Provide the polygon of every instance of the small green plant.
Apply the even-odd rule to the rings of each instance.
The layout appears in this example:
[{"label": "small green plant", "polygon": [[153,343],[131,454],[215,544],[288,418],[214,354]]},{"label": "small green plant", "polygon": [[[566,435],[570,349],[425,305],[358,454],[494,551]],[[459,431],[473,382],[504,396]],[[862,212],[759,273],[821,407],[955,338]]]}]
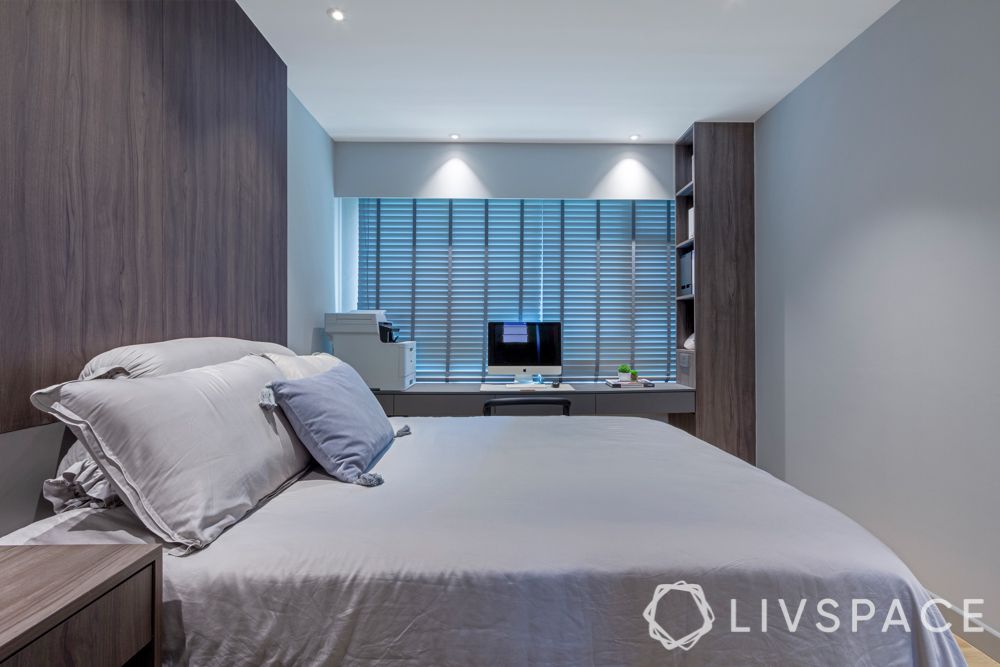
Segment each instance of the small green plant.
[{"label": "small green plant", "polygon": [[627,374],[631,373],[631,369],[629,365],[625,364],[623,364],[618,367],[618,372],[620,373]]}]

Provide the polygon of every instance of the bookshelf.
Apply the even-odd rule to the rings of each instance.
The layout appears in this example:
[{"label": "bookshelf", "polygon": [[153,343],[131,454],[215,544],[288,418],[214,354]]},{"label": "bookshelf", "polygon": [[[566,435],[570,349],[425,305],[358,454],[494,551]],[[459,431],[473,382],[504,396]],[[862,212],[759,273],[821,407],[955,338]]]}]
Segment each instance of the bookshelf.
[{"label": "bookshelf", "polygon": [[[675,170],[677,285],[681,285],[681,256],[693,253],[693,294],[676,294],[678,366],[690,370],[690,383],[696,390],[696,406],[693,424],[679,419],[676,424],[694,431],[695,435],[751,463],[755,461],[754,218],[754,131],[752,123],[695,122],[675,143]],[[688,336],[697,332],[694,351],[681,349]],[[694,229],[689,228],[689,212],[693,210]]]}]

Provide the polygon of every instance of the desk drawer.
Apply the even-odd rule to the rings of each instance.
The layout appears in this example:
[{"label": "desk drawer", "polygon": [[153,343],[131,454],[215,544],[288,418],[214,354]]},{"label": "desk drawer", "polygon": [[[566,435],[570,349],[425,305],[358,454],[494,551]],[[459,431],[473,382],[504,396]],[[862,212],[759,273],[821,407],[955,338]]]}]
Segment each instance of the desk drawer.
[{"label": "desk drawer", "polygon": [[394,395],[394,415],[399,416],[408,416],[412,417],[427,416],[433,417],[450,416],[481,416],[484,402],[493,396],[485,393],[459,394],[400,394]]},{"label": "desk drawer", "polygon": [[597,395],[596,408],[597,415],[611,415],[636,416],[694,412],[695,408],[694,392],[651,392],[643,395],[643,390],[624,390],[620,393],[602,393]]},{"label": "desk drawer", "polygon": [[394,396],[390,394],[376,394],[376,398],[387,416],[394,416]]},{"label": "desk drawer", "polygon": [[0,667],[35,667],[39,665],[83,665],[95,667],[120,667],[153,639],[154,572],[151,565],[143,569],[0,664]]}]

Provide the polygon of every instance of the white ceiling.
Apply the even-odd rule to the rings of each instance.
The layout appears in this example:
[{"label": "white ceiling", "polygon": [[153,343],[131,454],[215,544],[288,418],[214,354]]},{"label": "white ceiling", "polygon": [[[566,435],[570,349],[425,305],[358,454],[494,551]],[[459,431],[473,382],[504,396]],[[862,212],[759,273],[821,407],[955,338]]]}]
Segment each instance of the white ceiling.
[{"label": "white ceiling", "polygon": [[[695,120],[755,120],[889,9],[897,0],[410,0],[239,0],[240,4],[287,64],[289,87],[335,140],[442,141],[455,131],[466,141],[622,142],[634,132],[645,142],[672,142]],[[325,15],[331,7],[343,8],[347,18],[340,24]]]}]

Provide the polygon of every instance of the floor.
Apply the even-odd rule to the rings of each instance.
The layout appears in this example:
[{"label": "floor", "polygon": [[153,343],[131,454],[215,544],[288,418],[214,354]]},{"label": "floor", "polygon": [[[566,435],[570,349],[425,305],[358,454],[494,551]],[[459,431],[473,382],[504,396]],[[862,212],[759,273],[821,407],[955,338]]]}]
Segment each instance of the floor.
[{"label": "floor", "polygon": [[993,660],[988,656],[972,646],[960,637],[955,636],[957,641],[967,662],[969,667],[1000,667],[1000,664]]}]

